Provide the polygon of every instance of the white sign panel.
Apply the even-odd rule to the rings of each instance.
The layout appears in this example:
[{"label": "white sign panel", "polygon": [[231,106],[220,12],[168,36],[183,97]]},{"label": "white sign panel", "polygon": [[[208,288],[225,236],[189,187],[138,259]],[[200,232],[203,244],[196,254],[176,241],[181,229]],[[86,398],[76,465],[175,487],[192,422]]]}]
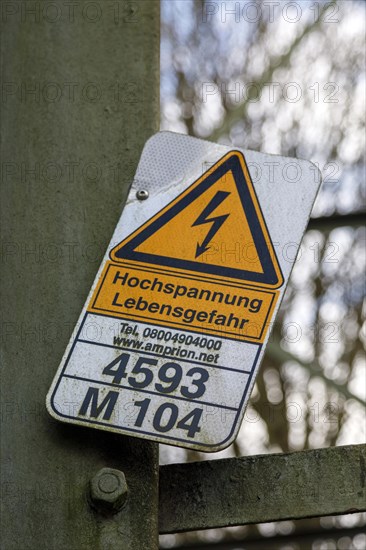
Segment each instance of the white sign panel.
[{"label": "white sign panel", "polygon": [[237,435],[274,320],[286,287],[301,239],[306,227],[320,181],[316,168],[309,162],[231,148],[168,132],[162,132],[154,136],[146,143],[127,202],[61,364],[48,394],[47,405],[50,414],[59,420],[209,452],[221,450],[230,444]]}]

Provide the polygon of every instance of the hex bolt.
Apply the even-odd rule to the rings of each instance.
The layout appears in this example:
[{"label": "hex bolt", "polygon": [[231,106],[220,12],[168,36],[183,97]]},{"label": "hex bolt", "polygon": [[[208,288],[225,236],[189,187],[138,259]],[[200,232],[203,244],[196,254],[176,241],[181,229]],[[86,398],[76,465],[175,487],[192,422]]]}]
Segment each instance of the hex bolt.
[{"label": "hex bolt", "polygon": [[128,494],[128,488],[124,473],[120,470],[109,468],[103,468],[90,480],[89,492],[90,504],[99,512],[106,514],[114,514],[121,510],[126,502]]},{"label": "hex bolt", "polygon": [[149,192],[146,190],[141,189],[136,192],[136,198],[141,201],[144,200],[146,200],[149,196]]}]

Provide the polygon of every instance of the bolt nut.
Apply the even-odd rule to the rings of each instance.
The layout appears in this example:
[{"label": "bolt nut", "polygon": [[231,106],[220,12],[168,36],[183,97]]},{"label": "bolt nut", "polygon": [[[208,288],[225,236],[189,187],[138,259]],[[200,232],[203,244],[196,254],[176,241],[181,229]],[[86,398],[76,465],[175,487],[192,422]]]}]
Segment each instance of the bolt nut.
[{"label": "bolt nut", "polygon": [[99,512],[110,514],[114,514],[121,510],[126,501],[128,493],[128,488],[124,473],[119,470],[108,468],[103,468],[90,480],[89,494],[91,505]]},{"label": "bolt nut", "polygon": [[136,192],[136,198],[141,201],[144,200],[146,200],[149,196],[149,192],[146,190],[141,189]]}]

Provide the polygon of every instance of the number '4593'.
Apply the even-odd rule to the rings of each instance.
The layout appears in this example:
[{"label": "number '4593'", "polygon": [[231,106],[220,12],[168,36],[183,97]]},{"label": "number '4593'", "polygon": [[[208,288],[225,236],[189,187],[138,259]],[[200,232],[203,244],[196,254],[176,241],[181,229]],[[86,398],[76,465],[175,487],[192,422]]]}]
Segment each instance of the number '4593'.
[{"label": "number '4593'", "polygon": [[[151,369],[158,364],[158,360],[153,358],[139,357],[136,363],[130,373],[127,372],[127,368],[130,357],[129,353],[122,353],[103,369],[103,374],[112,376],[112,384],[121,384],[123,379],[127,379],[128,384],[135,389],[143,389],[150,385],[154,379],[154,371]],[[168,394],[173,392],[180,386],[183,376],[183,369],[178,363],[172,362],[167,362],[158,369],[157,374],[159,381],[155,383],[154,388],[158,393]],[[209,373],[203,368],[195,366],[187,371],[185,375],[189,381],[189,385],[181,385],[180,390],[181,395],[188,399],[198,399],[205,393],[206,389],[205,383],[209,378]],[[141,378],[137,381],[137,375]]]}]

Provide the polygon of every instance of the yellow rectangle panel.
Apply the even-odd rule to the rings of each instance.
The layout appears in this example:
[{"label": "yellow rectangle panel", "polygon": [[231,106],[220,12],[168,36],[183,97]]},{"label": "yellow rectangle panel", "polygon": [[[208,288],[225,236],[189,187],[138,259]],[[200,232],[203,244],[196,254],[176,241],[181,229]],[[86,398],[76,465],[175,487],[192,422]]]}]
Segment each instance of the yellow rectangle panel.
[{"label": "yellow rectangle panel", "polygon": [[228,282],[217,283],[178,274],[171,274],[156,272],[132,265],[118,265],[108,262],[88,308],[90,312],[144,321],[161,326],[169,326],[195,332],[206,333],[222,337],[262,343],[269,328],[277,297],[277,292],[249,288]]}]

